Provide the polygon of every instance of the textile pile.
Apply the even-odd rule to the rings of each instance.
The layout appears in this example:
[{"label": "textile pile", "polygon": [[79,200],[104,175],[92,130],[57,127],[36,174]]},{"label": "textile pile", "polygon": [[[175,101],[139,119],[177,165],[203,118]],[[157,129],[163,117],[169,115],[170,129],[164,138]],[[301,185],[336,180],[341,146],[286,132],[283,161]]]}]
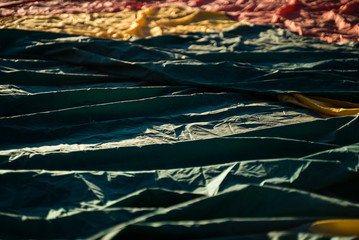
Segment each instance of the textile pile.
[{"label": "textile pile", "polygon": [[280,0],[272,1],[197,0],[189,1],[162,0],[156,1],[126,0],[72,1],[68,0],[16,1],[0,1],[0,98],[0,237],[6,239],[132,239],[136,237],[167,239],[328,239],[354,239],[357,232],[332,233],[317,231],[313,224],[326,220],[340,219],[355,220],[359,215],[359,77],[359,1]]}]

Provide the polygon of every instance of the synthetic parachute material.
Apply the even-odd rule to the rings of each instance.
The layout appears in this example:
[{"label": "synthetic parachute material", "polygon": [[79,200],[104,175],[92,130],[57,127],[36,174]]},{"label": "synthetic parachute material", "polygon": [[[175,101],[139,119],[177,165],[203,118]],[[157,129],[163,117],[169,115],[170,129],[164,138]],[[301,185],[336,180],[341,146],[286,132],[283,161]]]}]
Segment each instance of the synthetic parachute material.
[{"label": "synthetic parachute material", "polygon": [[171,6],[172,7],[154,8],[149,8],[138,11],[126,10],[114,13],[71,14],[26,16],[19,18],[13,18],[9,17],[0,19],[0,28],[12,28],[30,30],[57,32],[62,32],[72,34],[119,39],[128,39],[133,36],[138,37],[158,36],[166,34],[184,34],[190,32],[204,32],[224,30],[232,26],[241,24],[231,19],[222,12],[211,12]]},{"label": "synthetic parachute material", "polygon": [[311,109],[315,111],[321,115],[325,117],[342,116],[354,115],[359,114],[359,104],[346,101],[342,101],[338,100],[319,97],[310,96],[306,96],[301,94],[295,93],[290,94],[284,94],[278,95],[278,100],[285,102],[289,102],[297,105],[303,107]]},{"label": "synthetic parachute material", "polygon": [[314,223],[310,226],[310,230],[324,235],[328,237],[337,236],[347,236],[351,237],[354,236],[358,236],[359,238],[359,220],[357,219],[329,219],[331,220],[326,220],[318,221]]},{"label": "synthetic parachute material", "polygon": [[245,91],[263,93],[282,93],[295,92],[319,94],[323,97],[335,96],[347,101],[358,102],[356,94],[359,88],[358,77],[359,48],[357,44],[332,45],[315,39],[301,37],[293,33],[271,26],[239,26],[224,32],[204,33],[196,33],[180,36],[168,36],[130,41],[115,41],[79,36],[73,36],[40,32],[28,32],[16,30],[1,30],[0,48],[2,60],[1,84],[33,85],[34,83],[63,81],[64,77],[84,81],[108,79],[134,80],[157,85],[178,85],[204,87],[217,90]]},{"label": "synthetic parachute material", "polygon": [[313,111],[293,104],[278,101],[277,95],[297,93],[336,99],[343,101],[358,102],[358,44],[329,44],[316,39],[306,38],[273,26],[237,26],[224,32],[193,33],[134,39],[127,41],[55,33],[5,29],[0,30],[0,197],[0,238],[65,239],[132,239],[137,237],[171,239],[299,239],[303,238],[324,239],[321,234],[310,231],[309,227],[318,220],[346,218],[356,218],[359,214],[358,182],[359,156],[359,115],[323,118]]},{"label": "synthetic parachute material", "polygon": [[38,1],[21,0],[10,2],[6,1],[2,4],[0,3],[0,16],[20,16],[44,14],[79,13],[104,12],[117,12],[126,9],[138,10],[153,7],[160,7],[172,5],[187,7],[198,8],[209,11],[224,11],[235,20],[249,22],[256,24],[274,24],[282,28],[290,30],[304,36],[314,37],[329,42],[342,42],[359,41],[359,1],[357,0],[289,0],[263,0],[259,1],[253,0],[167,0],[146,1],[142,0],[84,0],[80,1],[64,0],[46,0]]}]

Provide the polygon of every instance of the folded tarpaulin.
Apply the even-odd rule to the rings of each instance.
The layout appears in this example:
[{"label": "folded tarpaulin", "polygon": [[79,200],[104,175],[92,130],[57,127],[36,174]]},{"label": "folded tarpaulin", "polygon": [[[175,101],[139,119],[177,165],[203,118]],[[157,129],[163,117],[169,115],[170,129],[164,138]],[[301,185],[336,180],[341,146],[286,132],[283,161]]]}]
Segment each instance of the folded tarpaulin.
[{"label": "folded tarpaulin", "polygon": [[15,1],[0,3],[0,16],[20,16],[44,14],[79,13],[104,12],[116,12],[128,9],[138,10],[153,7],[161,7],[171,5],[175,5],[185,7],[199,8],[209,11],[224,11],[235,20],[242,21],[247,21],[256,24],[275,24],[282,28],[288,29],[301,35],[319,38],[325,41],[332,42],[338,42],[359,41],[359,0],[327,0],[323,1],[317,0],[263,0],[259,1],[251,0],[242,1],[236,0],[192,0],[188,1],[182,0],[159,0],[155,1],[133,0],[97,0],[93,1],[85,0],[80,1],[64,0],[43,0],[39,1],[27,0]]},{"label": "folded tarpaulin", "polygon": [[299,93],[354,102],[358,102],[358,44],[328,44],[315,39],[305,38],[273,26],[238,26],[223,32],[203,33],[154,37],[124,41],[63,34],[6,29],[0,30],[0,169],[0,220],[0,236],[4,238],[114,238],[127,239],[135,237],[160,238],[202,238],[271,239],[304,238],[321,239],[321,235],[309,232],[308,226],[316,220],[332,218],[356,218],[359,213],[357,190],[358,176],[359,128],[358,115],[325,119],[310,110],[277,101],[278,94]]}]

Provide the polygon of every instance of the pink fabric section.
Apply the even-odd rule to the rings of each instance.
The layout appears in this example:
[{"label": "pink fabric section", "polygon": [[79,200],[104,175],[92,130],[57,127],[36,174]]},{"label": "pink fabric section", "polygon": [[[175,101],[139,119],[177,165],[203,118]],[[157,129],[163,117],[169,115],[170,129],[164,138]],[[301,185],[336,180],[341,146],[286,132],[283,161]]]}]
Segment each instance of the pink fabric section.
[{"label": "pink fabric section", "polygon": [[230,16],[239,21],[247,21],[257,24],[274,24],[282,28],[285,28],[304,36],[316,37],[328,42],[336,42],[359,41],[359,0],[191,0],[187,1],[183,0],[159,0],[155,1],[139,0],[96,0],[92,1],[88,0],[44,0],[40,1],[28,0],[18,0],[12,1],[0,0],[0,16],[18,16],[42,14],[46,14],[104,12],[114,12],[129,8],[134,10],[149,7],[159,7],[173,4],[181,6],[187,6],[212,11],[224,11]]},{"label": "pink fabric section", "polygon": [[359,41],[359,0],[344,0],[340,1],[326,0],[317,1],[311,0],[294,0],[289,3],[279,8],[273,15],[271,22],[282,28],[286,28],[299,34],[305,36],[317,37],[328,42],[336,42]]}]

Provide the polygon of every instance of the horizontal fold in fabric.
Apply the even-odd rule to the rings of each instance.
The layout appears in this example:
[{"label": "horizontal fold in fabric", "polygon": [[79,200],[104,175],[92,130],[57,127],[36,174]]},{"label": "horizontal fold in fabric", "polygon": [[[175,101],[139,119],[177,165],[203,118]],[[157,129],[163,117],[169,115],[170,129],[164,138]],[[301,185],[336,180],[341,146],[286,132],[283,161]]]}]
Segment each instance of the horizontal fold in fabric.
[{"label": "horizontal fold in fabric", "polygon": [[138,237],[180,239],[201,238],[278,239],[299,238],[322,239],[323,235],[309,231],[311,224],[319,220],[338,218],[356,218],[359,213],[358,182],[359,144],[359,115],[325,118],[305,106],[279,101],[277,96],[293,96],[308,104],[315,104],[315,110],[325,110],[324,115],[343,107],[357,108],[358,96],[358,44],[331,44],[312,38],[307,38],[274,26],[241,25],[222,31],[191,33],[142,38],[132,38],[127,41],[40,31],[28,31],[16,29],[0,29],[0,50],[0,221],[0,238],[85,239],[126,239]]}]

